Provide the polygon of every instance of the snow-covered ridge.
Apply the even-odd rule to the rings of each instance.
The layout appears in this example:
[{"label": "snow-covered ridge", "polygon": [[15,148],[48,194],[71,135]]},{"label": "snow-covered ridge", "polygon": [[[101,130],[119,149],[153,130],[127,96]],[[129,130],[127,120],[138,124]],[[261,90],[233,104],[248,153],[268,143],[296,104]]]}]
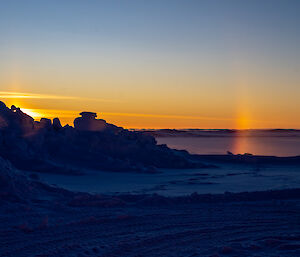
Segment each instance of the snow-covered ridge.
[{"label": "snow-covered ridge", "polygon": [[67,125],[62,127],[58,118],[51,120],[43,118],[38,122],[28,115],[22,112],[20,108],[13,106],[10,108],[6,107],[4,103],[0,101],[0,156],[10,160],[17,168],[42,172],[53,172],[74,174],[79,173],[82,168],[88,168],[115,171],[147,172],[155,173],[157,168],[185,168],[200,167],[204,165],[193,159],[187,152],[173,150],[164,145],[157,145],[156,140],[152,136],[137,132],[129,131],[120,127],[108,123],[101,119],[96,119],[97,113],[83,112],[79,115],[83,117],[76,118],[74,122],[74,127]]}]

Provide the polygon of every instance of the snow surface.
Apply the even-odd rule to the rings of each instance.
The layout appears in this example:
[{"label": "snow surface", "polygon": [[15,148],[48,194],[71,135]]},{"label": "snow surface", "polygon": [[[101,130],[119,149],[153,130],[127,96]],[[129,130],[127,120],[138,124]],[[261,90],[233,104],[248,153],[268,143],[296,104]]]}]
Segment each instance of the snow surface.
[{"label": "snow surface", "polygon": [[[300,256],[300,189],[236,194],[230,193],[215,195],[205,195],[193,194],[189,196],[172,197],[144,194],[120,194],[111,196],[101,194],[93,195],[86,193],[77,193],[46,185],[38,181],[36,176],[29,175],[25,172],[17,171],[6,161],[0,158],[0,180],[2,187],[0,187],[0,257],[88,257],[135,257],[139,256],[148,257],[164,256],[168,257],[227,256]],[[118,177],[121,173],[111,173]]]},{"label": "snow surface", "polygon": [[300,256],[300,229],[299,225],[300,211],[300,200],[269,200],[265,201],[217,203],[219,202],[203,203],[154,204],[129,205],[111,207],[95,206],[68,206],[58,202],[54,206],[46,202],[28,205],[24,204],[13,204],[1,206],[0,227],[0,257],[29,257],[33,256],[62,257],[81,257],[85,256],[104,257],[132,257],[143,256],[147,257],[164,256],[176,257],[183,256],[274,256]]},{"label": "snow surface", "polygon": [[257,191],[275,189],[295,188],[300,187],[300,165],[278,166],[266,165],[257,169],[257,167],[252,165],[228,164],[222,163],[219,168],[174,170],[160,170],[162,173],[152,174],[130,173],[121,173],[94,171],[85,172],[84,175],[76,176],[72,176],[55,174],[39,173],[41,180],[47,183],[56,185],[70,190],[94,193],[133,193],[137,194],[146,193],[157,193],[161,195],[171,196],[186,195],[196,192],[201,193],[223,193],[227,191],[233,192],[252,191]]}]

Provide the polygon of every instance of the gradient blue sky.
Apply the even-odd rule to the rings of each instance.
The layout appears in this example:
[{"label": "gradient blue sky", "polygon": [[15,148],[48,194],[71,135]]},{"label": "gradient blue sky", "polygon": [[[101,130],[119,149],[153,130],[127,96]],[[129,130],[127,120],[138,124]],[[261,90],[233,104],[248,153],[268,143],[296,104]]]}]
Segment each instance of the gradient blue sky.
[{"label": "gradient blue sky", "polygon": [[42,114],[49,117],[60,116],[64,122],[70,122],[79,110],[88,110],[102,112],[102,116],[109,121],[126,127],[217,128],[300,128],[300,14],[300,1],[282,0],[260,0],[178,1],[174,0],[100,1],[85,0],[55,1],[12,1],[1,1],[0,14],[0,98],[8,104],[16,104],[32,111],[37,117]]}]

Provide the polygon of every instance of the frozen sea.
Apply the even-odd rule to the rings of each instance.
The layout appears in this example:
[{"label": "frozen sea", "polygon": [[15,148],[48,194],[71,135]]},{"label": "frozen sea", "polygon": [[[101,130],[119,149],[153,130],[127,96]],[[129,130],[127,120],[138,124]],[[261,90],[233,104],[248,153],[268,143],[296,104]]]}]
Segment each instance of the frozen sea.
[{"label": "frozen sea", "polygon": [[214,136],[210,136],[211,133],[206,133],[202,132],[199,137],[157,137],[156,139],[159,144],[166,144],[171,148],[182,150],[183,149],[188,151],[193,154],[225,154],[229,151],[235,154],[239,154],[250,153],[256,155],[279,156],[279,157],[296,156],[300,156],[300,132],[286,132],[276,133],[257,131],[259,132],[239,133],[232,135],[225,135],[221,133],[218,133]]}]

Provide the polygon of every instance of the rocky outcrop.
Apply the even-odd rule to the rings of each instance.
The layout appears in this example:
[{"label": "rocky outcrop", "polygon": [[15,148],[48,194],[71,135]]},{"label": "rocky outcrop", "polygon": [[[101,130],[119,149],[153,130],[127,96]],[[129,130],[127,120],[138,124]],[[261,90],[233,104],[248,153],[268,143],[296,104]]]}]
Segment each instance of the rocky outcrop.
[{"label": "rocky outcrop", "polygon": [[116,132],[121,130],[123,128],[120,128],[112,124],[107,123],[105,120],[101,119],[96,119],[97,115],[96,113],[90,112],[82,112],[80,113],[81,117],[76,118],[74,121],[74,127],[76,130],[83,131],[91,131],[95,132],[104,131]]},{"label": "rocky outcrop", "polygon": [[79,117],[74,120],[74,125],[75,129],[77,129],[81,131],[101,131],[106,129],[106,121],[98,119],[96,119],[97,115],[96,113],[90,112],[82,112],[79,114],[83,117]]},{"label": "rocky outcrop", "polygon": [[53,121],[53,128],[54,130],[58,130],[62,129],[62,126],[60,121],[59,118],[54,118]]},{"label": "rocky outcrop", "polygon": [[14,106],[14,105],[9,108],[2,102],[1,101],[0,108],[0,129],[6,129],[11,130],[20,134],[25,135],[31,132],[34,126],[34,119],[20,110],[21,109]]},{"label": "rocky outcrop", "polygon": [[14,106],[11,108],[6,107],[4,103],[0,103],[0,155],[10,160],[17,168],[49,172],[57,170],[67,170],[68,172],[80,168],[86,168],[116,171],[155,172],[157,168],[190,168],[202,166],[201,164],[191,161],[191,157],[188,153],[170,149],[165,145],[157,145],[156,140],[150,135],[146,135],[140,132],[129,131],[120,127],[108,123],[104,120],[100,119],[96,119],[97,113],[85,112],[80,113],[81,117],[75,119],[74,124],[74,128],[69,125],[62,127],[58,118],[54,118],[53,122],[49,119],[43,118],[38,122]]}]

